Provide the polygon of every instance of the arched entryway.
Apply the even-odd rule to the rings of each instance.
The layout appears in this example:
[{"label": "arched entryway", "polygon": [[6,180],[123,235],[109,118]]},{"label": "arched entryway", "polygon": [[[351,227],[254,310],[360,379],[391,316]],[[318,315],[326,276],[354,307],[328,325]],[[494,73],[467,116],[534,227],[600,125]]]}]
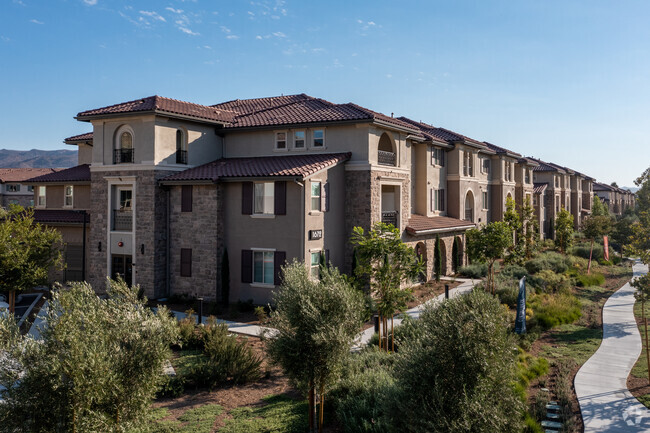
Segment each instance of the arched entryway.
[{"label": "arched entryway", "polygon": [[466,221],[474,222],[474,198],[473,194],[471,190],[469,190],[466,195],[465,204],[465,211],[464,215]]},{"label": "arched entryway", "polygon": [[422,261],[424,265],[423,270],[418,277],[419,282],[425,282],[428,280],[427,275],[428,270],[427,263],[426,245],[422,242],[419,242],[416,246],[415,250],[416,254]]},{"label": "arched entryway", "polygon": [[441,258],[440,256],[441,264],[441,273],[443,276],[448,274],[448,262],[447,257],[446,244],[445,242],[442,238],[440,241],[440,250]]}]

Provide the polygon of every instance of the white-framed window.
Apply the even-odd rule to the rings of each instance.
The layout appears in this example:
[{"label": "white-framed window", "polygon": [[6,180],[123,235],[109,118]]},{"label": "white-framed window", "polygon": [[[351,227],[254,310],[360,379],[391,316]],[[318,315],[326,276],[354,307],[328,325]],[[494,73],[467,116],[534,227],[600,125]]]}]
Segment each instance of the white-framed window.
[{"label": "white-framed window", "polygon": [[320,129],[317,129],[312,131],[312,146],[315,148],[320,148],[324,147],[324,130]]},{"label": "white-framed window", "polygon": [[509,162],[504,162],[505,167],[504,176],[504,180],[507,181],[511,181],[511,163]]},{"label": "white-framed window", "polygon": [[486,210],[489,208],[489,195],[487,191],[483,191],[482,194],[482,207],[485,211]]},{"label": "white-framed window", "polygon": [[558,176],[554,176],[555,184],[556,189],[558,186],[559,188],[559,178]]},{"label": "white-framed window", "polygon": [[254,184],[254,199],[253,214],[265,214],[270,215],[274,214],[274,189],[275,187],[274,182],[258,182]]},{"label": "white-framed window", "polygon": [[320,263],[322,251],[318,251],[316,252],[311,252],[310,257],[311,255],[310,264],[310,275],[312,279],[319,279],[320,277]]},{"label": "white-framed window", "polygon": [[464,176],[474,177],[473,176],[473,157],[472,153],[468,151],[464,151],[463,154],[463,172]]},{"label": "white-framed window", "polygon": [[430,189],[430,203],[431,211],[445,211],[445,189]]},{"label": "white-framed window", "polygon": [[67,207],[72,207],[73,205],[73,194],[74,190],[72,185],[66,185],[64,188],[64,206]]},{"label": "white-framed window", "polygon": [[556,214],[559,213],[559,196],[556,195],[555,198],[555,210]]},{"label": "white-framed window", "polygon": [[45,207],[46,205],[46,187],[44,186],[39,186],[38,189],[37,203],[38,207]]},{"label": "white-framed window", "polygon": [[34,186],[32,185],[28,185],[27,187],[27,191],[29,192],[33,192],[34,190]]},{"label": "white-framed window", "polygon": [[253,250],[253,283],[273,285],[274,283],[274,251],[257,251]]},{"label": "white-framed window", "polygon": [[278,150],[286,150],[287,148],[287,133],[283,131],[281,132],[276,132],[275,135],[275,149]]},{"label": "white-framed window", "polygon": [[490,159],[486,158],[483,158],[482,160],[481,169],[482,173],[488,174],[489,175],[490,173],[491,163]]},{"label": "white-framed window", "polygon": [[433,149],[432,147],[432,155],[431,164],[434,166],[439,166],[441,167],[445,165],[445,152],[443,149],[434,147]]},{"label": "white-framed window", "polygon": [[305,131],[294,131],[294,148],[299,149],[304,149],[305,147]]},{"label": "white-framed window", "polygon": [[526,184],[530,184],[531,183],[530,174],[530,169],[526,168],[525,170],[524,168],[525,174],[525,182]]},{"label": "white-framed window", "polygon": [[19,192],[20,190],[20,185],[18,184],[7,184],[6,187],[6,192]]},{"label": "white-framed window", "polygon": [[315,181],[311,183],[311,211],[321,211],[321,181]]},{"label": "white-framed window", "polygon": [[538,204],[538,200],[537,195],[534,195],[533,198],[533,206],[537,206]]},{"label": "white-framed window", "polygon": [[130,211],[132,208],[132,189],[121,188],[118,190],[119,196],[119,210],[124,211]]}]

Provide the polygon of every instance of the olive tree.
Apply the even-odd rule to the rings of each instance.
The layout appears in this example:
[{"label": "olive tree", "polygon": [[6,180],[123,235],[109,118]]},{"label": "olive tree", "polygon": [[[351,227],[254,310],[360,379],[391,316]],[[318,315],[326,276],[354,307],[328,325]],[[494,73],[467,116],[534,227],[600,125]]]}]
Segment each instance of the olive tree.
[{"label": "olive tree", "polygon": [[513,240],[511,244],[508,248],[509,252],[507,258],[508,261],[517,262],[521,261],[523,256],[524,244],[523,245],[524,239],[522,230],[523,226],[520,215],[516,210],[516,204],[513,198],[509,196],[506,200],[506,210],[504,214],[503,221],[507,224],[511,231],[511,235]]},{"label": "olive tree", "polygon": [[572,243],[572,238],[574,231],[574,222],[573,217],[570,212],[563,208],[562,208],[557,216],[555,223],[555,230],[556,242],[559,246],[561,252],[565,254]]},{"label": "olive tree", "polygon": [[468,256],[473,260],[488,262],[488,267],[487,284],[486,288],[494,294],[495,289],[494,284],[494,266],[495,262],[503,257],[507,249],[512,245],[513,239],[512,232],[510,226],[504,222],[499,221],[489,223],[477,229],[471,229],[466,232],[467,246]]},{"label": "olive tree", "polygon": [[522,432],[523,403],[518,397],[512,385],[516,380],[516,344],[508,327],[509,321],[506,310],[500,305],[498,300],[482,291],[474,291],[469,294],[448,300],[436,307],[428,307],[414,324],[418,329],[417,337],[402,343],[394,369],[396,391],[390,396],[386,414],[391,418],[392,431],[423,432]]},{"label": "olive tree", "polygon": [[47,282],[48,273],[51,268],[60,268],[62,264],[61,246],[62,242],[61,234],[55,229],[35,223],[32,208],[25,210],[21,206],[10,205],[9,209],[0,208],[0,292],[7,292],[9,296],[9,311],[13,314],[15,306],[15,293],[31,289],[36,286]]},{"label": "olive tree", "polygon": [[[414,249],[405,244],[401,239],[399,230],[393,226],[378,222],[367,233],[360,227],[354,227],[351,242],[356,248],[359,260],[356,271],[358,276],[369,278],[371,294],[375,299],[380,323],[380,346],[388,350],[388,318],[392,320],[394,313],[405,310],[407,301],[411,295],[411,290],[402,286],[415,279],[423,270],[423,261],[417,257]],[[384,335],[384,341],[382,344],[382,328]],[[392,343],[394,349],[394,337]]]},{"label": "olive tree", "polygon": [[61,431],[84,432],[104,431],[111,432],[123,431],[141,424],[151,402],[163,379],[163,365],[170,355],[170,344],[177,339],[177,324],[165,308],[160,308],[156,314],[146,307],[146,301],[138,298],[138,287],[130,288],[122,281],[110,281],[106,300],[99,298],[87,283],[73,283],[70,288],[60,288],[54,291],[48,309],[46,325],[38,342],[28,337],[22,337],[12,343],[21,350],[5,352],[20,372],[16,375],[0,375],[5,390],[2,396],[6,401],[0,405],[0,425],[11,431],[39,432],[44,431]]},{"label": "olive tree", "polygon": [[588,264],[587,273],[589,275],[592,261],[593,246],[595,239],[607,235],[612,229],[612,221],[610,217],[600,215],[596,216],[592,215],[585,218],[583,221],[581,229],[585,237],[590,240],[590,254]]},{"label": "olive tree", "polygon": [[327,390],[335,381],[342,363],[363,323],[364,311],[364,300],[361,292],[352,288],[345,279],[334,267],[322,267],[319,281],[311,278],[304,263],[295,261],[283,268],[283,282],[279,290],[272,295],[276,308],[270,315],[269,326],[277,330],[268,336],[267,351],[270,359],[281,366],[294,385],[308,394],[310,431],[314,431],[315,397],[317,391],[320,397],[320,410],[318,416],[319,432],[322,428],[324,396]]}]

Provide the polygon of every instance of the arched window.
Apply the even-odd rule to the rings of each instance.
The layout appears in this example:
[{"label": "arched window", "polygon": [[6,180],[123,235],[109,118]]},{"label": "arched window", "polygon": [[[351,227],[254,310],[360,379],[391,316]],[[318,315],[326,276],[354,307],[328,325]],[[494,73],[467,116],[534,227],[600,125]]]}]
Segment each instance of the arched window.
[{"label": "arched window", "polygon": [[474,211],[473,213],[474,205],[474,199],[472,191],[471,190],[467,192],[467,193],[465,201],[465,220],[472,222],[474,221]]},{"label": "arched window", "polygon": [[396,166],[396,154],[394,148],[393,143],[391,139],[387,133],[382,133],[379,141],[378,148],[378,164],[383,165]]},{"label": "arched window", "polygon": [[188,159],[187,144],[186,135],[183,130],[177,128],[176,133],[176,163],[181,164],[188,164]]},{"label": "arched window", "polygon": [[134,146],[133,132],[131,128],[125,125],[117,130],[114,149],[113,160],[113,164],[130,163],[134,162]]}]

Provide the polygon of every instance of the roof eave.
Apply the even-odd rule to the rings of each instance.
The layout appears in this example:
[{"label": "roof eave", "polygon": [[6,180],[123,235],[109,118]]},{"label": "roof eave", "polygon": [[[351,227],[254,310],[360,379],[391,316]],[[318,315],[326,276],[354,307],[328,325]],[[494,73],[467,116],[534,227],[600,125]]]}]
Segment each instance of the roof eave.
[{"label": "roof eave", "polygon": [[215,124],[223,126],[228,125],[230,122],[222,120],[214,120],[198,117],[158,110],[144,110],[140,111],[136,111],[115,113],[84,115],[82,116],[78,115],[73,118],[79,121],[85,121],[90,122],[93,120],[118,118],[127,116],[128,117],[147,115],[155,115],[163,117],[167,117],[186,120],[190,120],[195,122],[202,123]]},{"label": "roof eave", "polygon": [[458,231],[462,231],[477,227],[476,224],[469,224],[464,226],[450,227],[433,229],[417,230],[407,227],[406,229],[411,235],[418,236],[429,234],[448,232]]}]

